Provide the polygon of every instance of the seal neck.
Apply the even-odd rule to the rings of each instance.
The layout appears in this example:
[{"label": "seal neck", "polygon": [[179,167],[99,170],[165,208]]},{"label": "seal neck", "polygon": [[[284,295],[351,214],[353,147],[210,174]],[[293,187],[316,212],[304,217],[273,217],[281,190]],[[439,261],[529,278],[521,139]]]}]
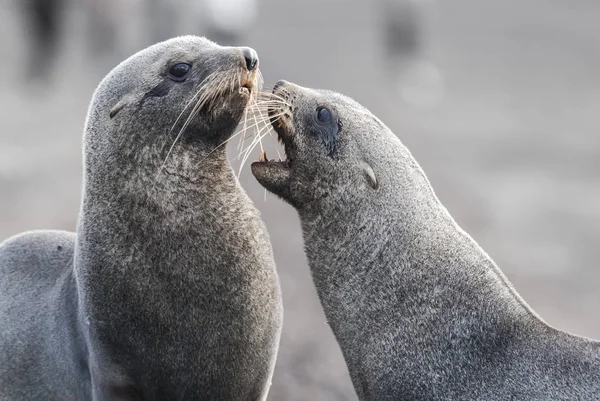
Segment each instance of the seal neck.
[{"label": "seal neck", "polygon": [[[245,247],[244,236],[256,235],[252,217],[256,214],[246,196],[235,179],[233,172],[225,162],[219,163],[214,160],[199,166],[196,160],[177,157],[181,164],[168,166],[158,179],[156,169],[149,171],[143,166],[127,170],[112,167],[86,174],[84,184],[84,195],[79,219],[76,249],[76,267],[79,286],[88,289],[82,302],[86,319],[100,325],[106,324],[105,332],[120,321],[119,314],[115,314],[114,308],[150,308],[153,302],[164,304],[163,295],[155,288],[166,288],[174,282],[181,296],[200,292],[203,285],[233,281],[247,273],[241,263],[231,269],[224,269],[219,266],[229,262],[215,253],[206,252],[207,248],[222,249],[221,239],[233,232],[243,239],[226,243]],[[208,273],[199,271],[196,266],[214,266]],[[134,306],[143,298],[148,306]],[[227,250],[234,255],[236,250]],[[239,215],[248,217],[240,220]]]},{"label": "seal neck", "polygon": [[437,198],[419,166],[412,160],[381,180],[381,187],[369,195],[364,192],[348,190],[337,200],[330,199],[300,211],[306,249],[313,278],[326,315],[344,354],[354,381],[361,380],[362,385],[371,386],[389,372],[396,372],[408,380],[426,380],[428,373],[419,369],[449,369],[438,356],[443,355],[452,361],[452,354],[466,353],[468,358],[478,358],[475,346],[491,345],[500,338],[518,337],[525,327],[538,326],[540,321],[515,291],[504,275],[475,241],[458,226]]}]

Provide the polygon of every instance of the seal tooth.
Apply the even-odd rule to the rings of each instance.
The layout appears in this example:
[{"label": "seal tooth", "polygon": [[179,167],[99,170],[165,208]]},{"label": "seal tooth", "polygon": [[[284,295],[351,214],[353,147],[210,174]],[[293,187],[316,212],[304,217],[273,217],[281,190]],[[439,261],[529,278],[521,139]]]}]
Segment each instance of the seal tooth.
[{"label": "seal tooth", "polygon": [[266,150],[263,150],[263,151],[259,157],[258,161],[261,162],[268,162],[268,160],[266,154]]}]

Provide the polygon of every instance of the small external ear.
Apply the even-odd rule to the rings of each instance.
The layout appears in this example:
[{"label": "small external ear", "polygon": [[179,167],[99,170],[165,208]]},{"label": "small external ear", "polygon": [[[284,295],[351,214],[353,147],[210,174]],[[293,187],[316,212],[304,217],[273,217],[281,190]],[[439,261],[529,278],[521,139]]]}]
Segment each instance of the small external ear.
[{"label": "small external ear", "polygon": [[366,162],[363,161],[362,166],[364,175],[368,183],[373,189],[377,189],[378,187],[378,183],[377,178],[374,171],[370,165]]},{"label": "small external ear", "polygon": [[109,113],[109,117],[112,119],[113,118],[119,113],[121,109],[128,105],[133,101],[132,96],[129,95],[124,97],[112,107]]}]

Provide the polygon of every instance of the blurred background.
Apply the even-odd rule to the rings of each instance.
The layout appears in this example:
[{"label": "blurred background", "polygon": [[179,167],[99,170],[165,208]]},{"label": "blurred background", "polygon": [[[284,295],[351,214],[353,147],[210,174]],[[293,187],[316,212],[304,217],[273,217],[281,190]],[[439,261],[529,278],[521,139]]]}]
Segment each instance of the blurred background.
[{"label": "blurred background", "polygon": [[[193,0],[0,0],[0,240],[24,230],[43,228],[75,230],[81,190],[81,136],[89,100],[100,79],[121,60],[145,46],[178,34],[203,34],[222,44],[245,44],[257,49],[267,87],[282,78],[305,86],[325,88],[349,94],[382,119],[411,150],[428,175],[437,194],[456,219],[492,256],[523,296],[550,324],[577,334],[600,338],[600,264],[600,91],[600,3],[596,0],[450,0]],[[241,181],[261,211],[269,229],[283,286],[285,323],[270,400],[356,400],[340,352],[327,325],[309,276],[297,214],[287,205],[264,192],[245,167]],[[268,138],[265,143],[270,156],[276,153]],[[232,162],[236,170],[235,147],[230,146]],[[250,159],[256,159],[260,152],[257,147]]]}]

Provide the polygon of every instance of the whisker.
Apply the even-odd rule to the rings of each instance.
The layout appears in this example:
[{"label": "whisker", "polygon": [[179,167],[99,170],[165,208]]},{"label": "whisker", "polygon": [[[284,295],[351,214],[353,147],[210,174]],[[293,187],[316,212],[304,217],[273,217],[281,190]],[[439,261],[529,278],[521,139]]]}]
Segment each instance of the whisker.
[{"label": "whisker", "polygon": [[264,82],[264,78],[262,74],[262,70],[261,72],[260,68],[257,72],[257,87],[260,89],[262,89]]},{"label": "whisker", "polygon": [[[255,121],[257,125],[257,127],[259,123],[256,117],[256,114],[253,114],[254,121]],[[260,143],[261,152],[264,151],[263,145],[261,140]],[[261,116],[262,118],[262,113]]]},{"label": "whisker", "polygon": [[[216,80],[215,76],[222,71],[217,70],[206,77],[199,86],[198,93],[201,93],[187,118],[168,151],[166,156],[157,173],[157,179],[167,162],[175,146],[191,122],[197,115],[202,108],[210,99],[212,94],[215,98],[219,93],[219,92],[212,90],[213,82],[217,82],[218,85],[224,80],[223,78]],[[170,134],[177,123],[177,121],[168,133]]]},{"label": "whisker", "polygon": [[[259,108],[258,111],[263,120],[264,121],[269,120],[269,124],[270,126],[270,121],[272,118],[267,115],[265,119],[265,117],[260,110]],[[270,137],[275,143],[277,146],[277,143],[275,142],[271,132],[273,131],[271,130],[266,131],[268,132]],[[282,159],[281,155],[277,147],[275,147],[277,153],[280,160]],[[262,148],[262,143],[261,145],[261,150]]]},{"label": "whisker", "polygon": [[243,146],[243,142],[244,142],[246,137],[246,133],[249,128],[247,125],[248,114],[248,110],[252,110],[254,106],[256,103],[256,97],[255,95],[251,97],[249,102],[250,104],[245,110],[245,117],[243,130],[241,131],[243,134],[240,138],[240,139],[237,150],[238,150],[238,154],[240,152]]},{"label": "whisker", "polygon": [[286,99],[280,96],[273,94],[261,93],[260,96],[260,98],[268,101],[269,100],[277,100],[283,102],[287,104],[288,103]]},{"label": "whisker", "polygon": [[274,115],[271,117],[266,117],[266,118],[253,123],[249,125],[248,126],[237,133],[234,135],[238,135],[249,130],[253,128],[259,128],[258,125],[265,123],[267,123],[264,125],[270,125],[270,121],[267,121],[271,118],[276,118],[283,115],[285,113],[281,113]]},{"label": "whisker", "polygon": [[[268,123],[267,124],[265,120],[260,120],[260,121],[253,123],[246,128],[235,134],[232,136],[237,136],[241,134],[245,134],[249,130],[253,128],[254,128],[258,129],[260,124],[266,123],[265,125],[270,125],[270,123]],[[236,156],[236,160],[240,158],[242,154],[244,154],[247,149],[247,148],[243,150],[239,152],[238,151],[238,156]],[[242,144],[246,139],[245,137],[241,140]],[[281,114],[276,115],[280,117]],[[251,139],[254,141],[256,138]],[[261,129],[258,131],[262,131],[262,127]]]},{"label": "whisker", "polygon": [[287,103],[282,101],[273,99],[274,100],[259,101],[255,102],[251,107],[255,107],[265,105],[279,104],[286,105]]},{"label": "whisker", "polygon": [[251,143],[244,149],[242,151],[238,156],[237,159],[239,159],[245,157],[250,149],[253,149],[258,143],[258,139],[259,141],[260,134],[264,129],[266,127],[262,127],[262,128],[257,130],[257,134],[253,137]]},{"label": "whisker", "polygon": [[264,97],[273,98],[280,98],[282,97],[276,94],[271,92],[261,91],[261,92],[257,94]]},{"label": "whisker", "polygon": [[268,100],[266,101],[258,101],[249,106],[250,109],[256,109],[265,108],[267,109],[271,107],[278,106],[282,107],[284,106],[290,108],[290,106],[288,103],[278,100]]},{"label": "whisker", "polygon": [[264,136],[266,136],[269,131],[272,125],[268,124],[261,127],[263,128],[258,129],[257,133],[250,144],[244,149],[240,155],[238,155],[238,160],[239,158],[243,154],[245,155],[253,149]]},{"label": "whisker", "polygon": [[201,82],[199,86],[199,90],[197,92],[188,103],[181,112],[173,125],[170,130],[169,133],[171,133],[174,128],[177,124],[185,111],[192,103],[204,90],[207,83],[212,81],[215,77],[220,72],[219,70],[210,74]]},{"label": "whisker", "polygon": [[[214,152],[238,136],[244,133],[249,129],[253,128],[256,124],[253,124],[242,130],[232,135],[231,137],[224,141],[208,153],[205,158],[207,157]],[[263,122],[264,121],[259,121],[259,123]]]},{"label": "whisker", "polygon": [[[257,135],[249,147],[249,148],[245,153],[244,157],[242,160],[238,173],[238,181],[241,176],[241,173],[244,166],[249,156],[254,148],[260,143],[262,144],[261,140],[264,135],[266,135],[266,133],[262,135],[261,134],[262,129],[261,131],[259,131]],[[263,131],[266,128],[270,128],[270,126],[265,126],[267,127],[263,127]]]},{"label": "whisker", "polygon": [[[241,132],[245,132],[247,128],[248,110],[248,108],[246,108],[244,112],[244,117],[243,128]],[[242,145],[244,136],[240,136],[240,140],[237,147],[238,153],[241,149]],[[237,136],[237,135],[238,134],[234,135]]]}]

